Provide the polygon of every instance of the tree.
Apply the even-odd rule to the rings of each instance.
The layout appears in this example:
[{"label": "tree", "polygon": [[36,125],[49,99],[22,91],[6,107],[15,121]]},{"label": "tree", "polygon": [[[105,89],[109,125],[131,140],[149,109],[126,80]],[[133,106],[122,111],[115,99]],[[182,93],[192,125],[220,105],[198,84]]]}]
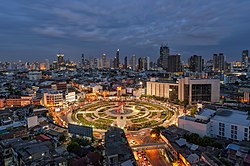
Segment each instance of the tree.
[{"label": "tree", "polygon": [[61,134],[58,140],[60,141],[58,142],[65,142],[66,141],[66,137],[63,133],[62,136]]},{"label": "tree", "polygon": [[193,108],[191,108],[191,116],[194,116],[197,112],[197,108],[195,107]]},{"label": "tree", "polygon": [[67,149],[67,151],[71,152],[78,147],[79,147],[79,144],[77,142],[73,141],[72,141],[68,144]]}]

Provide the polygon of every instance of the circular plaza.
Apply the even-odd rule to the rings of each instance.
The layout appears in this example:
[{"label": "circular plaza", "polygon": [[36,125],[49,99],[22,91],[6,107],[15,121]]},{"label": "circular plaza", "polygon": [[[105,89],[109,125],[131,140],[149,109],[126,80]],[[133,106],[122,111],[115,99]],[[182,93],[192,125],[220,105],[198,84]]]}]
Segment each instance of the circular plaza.
[{"label": "circular plaza", "polygon": [[71,120],[76,124],[82,125],[91,126],[97,129],[102,129],[106,130],[110,126],[115,126],[129,130],[138,130],[144,128],[152,127],[160,125],[172,117],[174,113],[169,109],[159,104],[142,101],[96,101],[77,108],[73,110],[71,116]]}]

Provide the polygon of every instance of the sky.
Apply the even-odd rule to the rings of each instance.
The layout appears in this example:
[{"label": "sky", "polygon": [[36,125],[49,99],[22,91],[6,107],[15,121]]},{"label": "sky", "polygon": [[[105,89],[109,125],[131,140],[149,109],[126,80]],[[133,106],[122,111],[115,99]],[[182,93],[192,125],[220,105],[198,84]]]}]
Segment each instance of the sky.
[{"label": "sky", "polygon": [[187,58],[194,54],[203,56],[206,59],[212,59],[212,54],[222,52],[225,54],[228,61],[237,60],[241,60],[242,49],[250,49],[250,19],[249,15],[250,7],[250,0],[212,0],[208,1],[200,0],[184,0],[180,1],[172,0],[107,0],[105,1],[89,0],[13,0],[0,2],[0,61],[15,61],[19,60],[26,61],[42,61],[46,59],[52,60],[56,59],[56,54],[60,52],[65,54],[65,59],[69,59],[80,62],[81,54],[84,53],[86,57],[99,57],[105,52],[109,58],[114,57],[117,49],[119,48],[121,58],[126,56],[130,57],[135,53],[137,57],[144,56],[149,56],[154,62],[159,56],[159,49],[162,44],[168,44],[171,54],[181,53],[183,60],[187,60]]}]

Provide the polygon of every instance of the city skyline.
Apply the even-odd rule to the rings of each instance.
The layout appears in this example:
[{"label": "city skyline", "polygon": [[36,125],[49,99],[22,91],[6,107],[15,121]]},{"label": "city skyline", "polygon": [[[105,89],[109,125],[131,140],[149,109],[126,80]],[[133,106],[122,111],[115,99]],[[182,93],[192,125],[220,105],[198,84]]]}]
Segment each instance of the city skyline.
[{"label": "city skyline", "polygon": [[180,2],[170,1],[157,1],[157,3],[148,1],[129,1],[125,3],[122,1],[113,1],[105,2],[87,1],[83,2],[79,1],[63,1],[59,4],[49,0],[41,2],[31,3],[28,1],[13,1],[2,3],[0,6],[1,11],[0,18],[2,22],[0,26],[1,37],[0,54],[1,61],[12,61],[17,60],[28,61],[50,59],[59,52],[64,53],[67,58],[80,61],[82,52],[87,57],[91,56],[100,57],[104,52],[109,57],[115,57],[116,50],[120,47],[120,55],[122,60],[125,56],[132,57],[133,53],[141,57],[149,56],[152,60],[159,57],[159,48],[161,44],[168,44],[170,50],[170,54],[180,53],[185,61],[191,56],[195,54],[202,56],[206,59],[211,59],[214,53],[222,52],[226,56],[226,60],[241,60],[242,50],[249,49],[250,44],[247,38],[249,36],[250,18],[246,15],[250,1],[237,0],[230,3],[212,1],[208,2],[194,1],[184,1]]}]

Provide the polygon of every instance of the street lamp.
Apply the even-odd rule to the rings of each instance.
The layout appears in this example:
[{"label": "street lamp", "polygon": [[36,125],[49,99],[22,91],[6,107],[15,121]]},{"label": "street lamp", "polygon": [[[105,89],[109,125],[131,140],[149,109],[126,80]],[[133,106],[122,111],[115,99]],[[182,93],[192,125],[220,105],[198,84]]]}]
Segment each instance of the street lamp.
[{"label": "street lamp", "polygon": [[154,133],[150,135],[152,136],[150,137],[155,138],[156,136],[156,134]]}]

